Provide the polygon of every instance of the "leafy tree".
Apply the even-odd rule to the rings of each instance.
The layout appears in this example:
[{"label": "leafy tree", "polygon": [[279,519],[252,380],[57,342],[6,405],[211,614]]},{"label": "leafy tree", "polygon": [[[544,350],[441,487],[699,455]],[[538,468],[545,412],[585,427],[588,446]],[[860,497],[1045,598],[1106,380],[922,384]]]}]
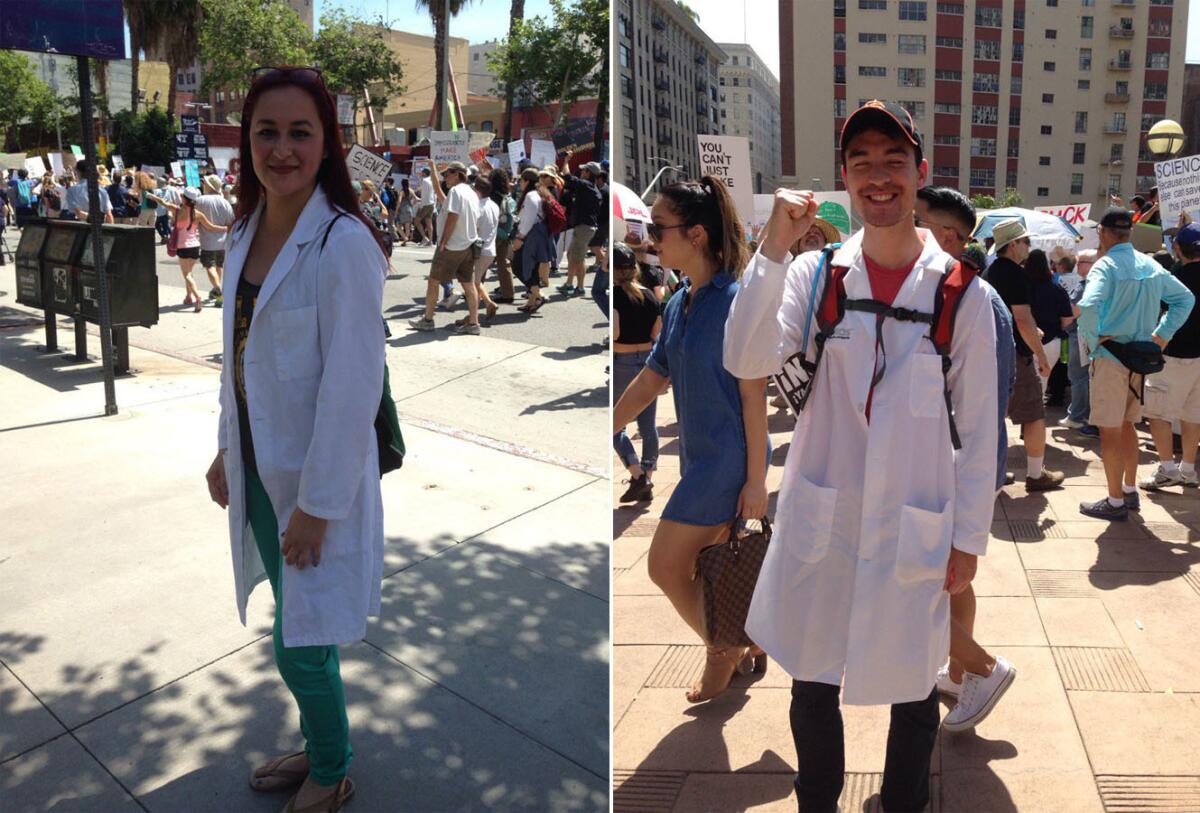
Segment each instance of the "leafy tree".
[{"label": "leafy tree", "polygon": [[699,24],[700,19],[700,15],[682,0],[676,0],[677,6],[696,23]]},{"label": "leafy tree", "polygon": [[260,66],[306,64],[312,36],[295,11],[283,0],[201,0],[202,16],[199,27],[198,47],[206,62],[201,90],[206,93],[214,90],[247,91],[251,83],[253,69]]},{"label": "leafy tree", "polygon": [[[504,110],[503,137],[505,144],[512,140],[512,113],[515,93],[513,85],[507,85],[504,90],[505,105]],[[513,38],[517,29],[524,17],[525,0],[512,0],[510,11],[510,21],[509,40]]]},{"label": "leafy tree", "polygon": [[[447,123],[443,121],[443,93],[449,92],[448,80],[445,73],[449,34],[449,21],[445,14],[446,0],[416,0],[417,9],[425,9],[430,15],[434,24],[435,34],[436,86],[435,92],[433,126],[435,130],[442,130],[446,128]],[[448,0],[450,16],[456,16],[471,0]]]},{"label": "leafy tree", "polygon": [[174,158],[173,138],[176,128],[174,120],[161,108],[152,107],[140,113],[121,111],[116,115],[114,123],[114,151],[121,154],[126,165],[148,164],[162,166],[168,165]]},{"label": "leafy tree", "polygon": [[326,83],[333,92],[345,92],[352,97],[356,115],[363,98],[363,91],[369,87],[372,107],[381,112],[391,97],[405,93],[405,87],[401,84],[403,66],[386,43],[383,33],[387,26],[381,17],[376,24],[368,24],[339,10],[322,13],[320,30],[313,43],[311,54],[317,64],[321,66]]},{"label": "leafy tree", "polygon": [[160,47],[170,25],[173,3],[156,0],[124,0],[125,13],[131,41],[131,92],[130,109],[134,112],[138,111],[140,51],[145,50],[154,50]]},{"label": "leafy tree", "polygon": [[998,207],[1002,208],[1009,207],[1020,207],[1023,203],[1023,197],[1014,187],[1007,187],[1004,192],[997,201]]},{"label": "leafy tree", "polygon": [[177,77],[180,69],[190,65],[196,60],[199,52],[198,35],[203,14],[201,0],[161,0],[160,7],[170,7],[170,23],[165,29],[161,38],[161,46],[166,55],[169,68],[169,84],[167,106],[168,114],[173,117],[176,109],[177,93]]},{"label": "leafy tree", "polygon": [[971,203],[977,210],[982,209],[993,209],[997,208],[997,204],[996,200],[992,195],[976,195],[971,198]]},{"label": "leafy tree", "polygon": [[[564,0],[551,0],[553,21],[539,16],[524,20],[514,26],[515,32],[488,57],[489,65],[496,74],[499,85],[506,90],[510,87],[546,110],[556,128],[562,125],[572,104],[579,99],[594,94],[607,101],[607,71],[602,71],[608,48],[608,3],[604,0],[577,0],[569,7]],[[557,115],[550,109],[556,102],[558,107]],[[563,43],[571,43],[571,47],[563,47]]]},{"label": "leafy tree", "polygon": [[23,55],[14,51],[0,50],[0,118],[3,140],[15,150],[20,150],[20,123],[31,120],[36,127],[38,123],[37,118],[54,97],[53,91],[36,74],[30,61]]}]

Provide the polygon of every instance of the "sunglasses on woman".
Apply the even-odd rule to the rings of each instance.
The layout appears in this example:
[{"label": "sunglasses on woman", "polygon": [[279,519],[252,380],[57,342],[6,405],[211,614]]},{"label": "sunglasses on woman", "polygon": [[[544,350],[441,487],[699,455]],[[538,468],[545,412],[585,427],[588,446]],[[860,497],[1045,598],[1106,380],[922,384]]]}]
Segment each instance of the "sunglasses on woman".
[{"label": "sunglasses on woman", "polygon": [[647,231],[648,235],[653,241],[657,243],[662,241],[664,231],[675,229],[687,228],[688,224],[679,224],[666,226],[650,222],[647,225]]},{"label": "sunglasses on woman", "polygon": [[324,85],[323,74],[319,68],[308,66],[263,66],[254,68],[251,74],[252,82],[278,77],[296,77],[303,80]]}]

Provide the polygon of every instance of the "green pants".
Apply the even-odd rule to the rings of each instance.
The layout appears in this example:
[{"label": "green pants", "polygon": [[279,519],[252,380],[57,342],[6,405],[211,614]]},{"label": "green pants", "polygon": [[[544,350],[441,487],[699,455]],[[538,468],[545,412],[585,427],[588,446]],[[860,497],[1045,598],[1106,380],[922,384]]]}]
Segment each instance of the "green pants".
[{"label": "green pants", "polygon": [[281,576],[283,563],[280,548],[280,535],[277,520],[268,495],[257,473],[246,472],[247,510],[251,527],[275,597],[275,615],[273,629],[274,654],[277,668],[299,707],[301,732],[304,736],[312,780],[321,785],[333,785],[345,776],[353,756],[349,741],[349,731],[337,645],[284,647],[282,624],[283,605]]}]

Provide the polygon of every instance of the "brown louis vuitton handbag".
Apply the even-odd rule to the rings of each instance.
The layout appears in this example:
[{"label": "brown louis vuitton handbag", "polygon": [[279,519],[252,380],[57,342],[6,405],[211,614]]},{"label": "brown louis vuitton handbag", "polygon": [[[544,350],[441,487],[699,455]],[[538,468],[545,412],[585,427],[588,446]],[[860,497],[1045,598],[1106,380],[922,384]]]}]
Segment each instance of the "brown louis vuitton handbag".
[{"label": "brown louis vuitton handbag", "polygon": [[744,525],[740,520],[733,522],[728,541],[703,548],[697,559],[696,575],[703,583],[704,619],[710,645],[742,647],[755,645],[745,632],[745,623],[757,580],[772,536],[771,524],[764,516],[761,521],[761,530],[738,536],[738,529]]}]

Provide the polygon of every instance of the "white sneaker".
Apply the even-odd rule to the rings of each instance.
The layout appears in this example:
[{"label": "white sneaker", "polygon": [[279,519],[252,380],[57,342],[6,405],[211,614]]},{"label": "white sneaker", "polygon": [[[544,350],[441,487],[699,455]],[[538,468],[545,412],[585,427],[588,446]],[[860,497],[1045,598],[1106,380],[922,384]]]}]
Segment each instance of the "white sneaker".
[{"label": "white sneaker", "polygon": [[1138,481],[1139,488],[1149,491],[1155,491],[1163,488],[1184,484],[1184,479],[1182,473],[1177,467],[1167,470],[1160,463],[1153,474]]},{"label": "white sneaker", "polygon": [[960,697],[964,684],[953,681],[950,675],[949,661],[938,670],[937,677],[936,686],[939,693],[956,698]]},{"label": "white sneaker", "polygon": [[943,720],[943,727],[952,732],[959,732],[973,728],[985,719],[1012,683],[1016,676],[1016,669],[1003,657],[997,656],[991,676],[985,677],[968,672],[964,673],[963,688],[958,703]]},{"label": "white sneaker", "polygon": [[453,295],[449,295],[438,301],[437,306],[439,308],[444,309],[448,308],[451,301]]},{"label": "white sneaker", "polygon": [[1079,429],[1086,425],[1084,422],[1071,419],[1069,417],[1065,417],[1058,421],[1059,426],[1071,429]]},{"label": "white sneaker", "polygon": [[1195,471],[1189,474],[1184,472],[1182,469],[1179,469],[1179,475],[1181,480],[1181,484],[1186,487],[1190,487],[1194,488],[1200,486],[1200,475]]},{"label": "white sneaker", "polygon": [[452,293],[447,299],[446,309],[453,309],[459,302],[463,300],[463,296],[458,293]]}]

